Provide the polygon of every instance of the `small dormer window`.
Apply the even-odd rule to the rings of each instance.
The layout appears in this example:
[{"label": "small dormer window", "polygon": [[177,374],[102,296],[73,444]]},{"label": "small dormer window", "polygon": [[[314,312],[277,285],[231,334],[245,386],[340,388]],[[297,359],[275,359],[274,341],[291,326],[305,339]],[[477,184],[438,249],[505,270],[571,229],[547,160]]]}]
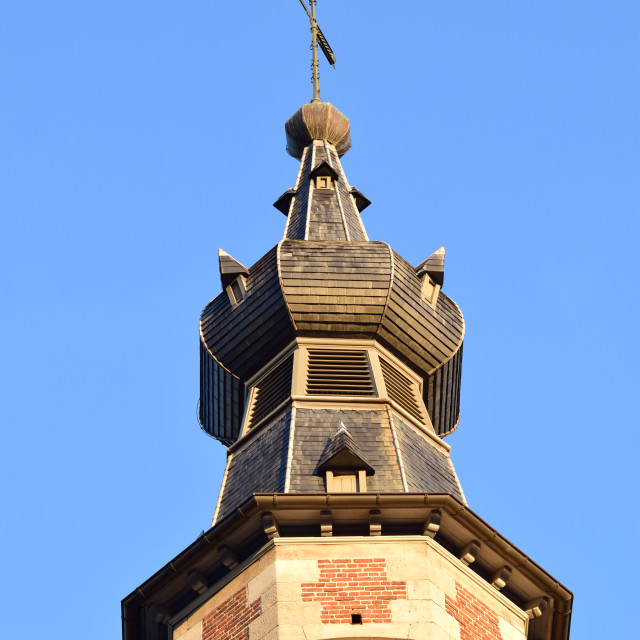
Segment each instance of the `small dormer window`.
[{"label": "small dormer window", "polygon": [[330,176],[317,176],[316,181],[316,189],[332,189],[332,180]]},{"label": "small dormer window", "polygon": [[422,287],[422,295],[423,299],[427,302],[433,307],[435,307],[440,289],[440,285],[433,282],[429,276],[425,274],[423,278]]},{"label": "small dormer window", "polygon": [[245,280],[243,276],[239,276],[232,281],[230,285],[226,289],[227,293],[232,306],[235,306],[241,302],[246,296],[246,289]]},{"label": "small dormer window", "polygon": [[317,190],[329,190],[334,188],[334,184],[339,180],[339,175],[327,161],[323,161],[309,173],[309,179]]}]

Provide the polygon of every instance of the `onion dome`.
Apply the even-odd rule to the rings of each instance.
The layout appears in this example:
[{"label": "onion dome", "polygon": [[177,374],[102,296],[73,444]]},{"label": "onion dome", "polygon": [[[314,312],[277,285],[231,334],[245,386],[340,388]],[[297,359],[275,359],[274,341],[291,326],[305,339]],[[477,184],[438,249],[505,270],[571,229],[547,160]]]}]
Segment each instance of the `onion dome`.
[{"label": "onion dome", "polygon": [[350,123],[348,118],[330,103],[326,102],[314,102],[303,105],[286,123],[285,127],[287,143],[287,153],[297,159],[301,159],[304,150],[314,140],[325,140],[334,146],[339,157],[341,157],[351,148]]}]

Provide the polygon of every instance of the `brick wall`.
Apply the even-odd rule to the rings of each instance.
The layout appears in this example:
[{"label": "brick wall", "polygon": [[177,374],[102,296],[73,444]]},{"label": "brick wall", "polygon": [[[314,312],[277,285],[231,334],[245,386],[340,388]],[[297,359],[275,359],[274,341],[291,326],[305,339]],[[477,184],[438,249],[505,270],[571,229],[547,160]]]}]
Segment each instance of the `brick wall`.
[{"label": "brick wall", "polygon": [[353,559],[318,560],[319,581],[315,583],[302,583],[302,600],[306,602],[322,602],[321,620],[322,624],[335,623],[352,623],[352,614],[361,614],[362,623],[376,623],[391,622],[390,600],[407,599],[406,581],[388,581],[385,558],[360,558]]},{"label": "brick wall", "polygon": [[248,640],[249,634],[248,624],[260,615],[260,598],[256,599],[253,603],[248,604],[247,589],[244,587],[222,603],[203,619],[202,640]]},{"label": "brick wall", "polygon": [[455,618],[460,625],[460,634],[461,640],[502,640],[498,616],[480,600],[474,596],[466,589],[456,582],[456,600],[445,594],[445,603],[447,612]]}]

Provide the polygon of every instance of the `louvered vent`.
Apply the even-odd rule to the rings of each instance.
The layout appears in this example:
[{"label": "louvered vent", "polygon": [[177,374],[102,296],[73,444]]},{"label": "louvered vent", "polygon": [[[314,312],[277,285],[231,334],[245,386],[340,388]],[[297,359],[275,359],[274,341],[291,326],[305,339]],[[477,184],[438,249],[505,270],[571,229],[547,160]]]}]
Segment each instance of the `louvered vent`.
[{"label": "louvered vent", "polygon": [[385,384],[389,398],[395,402],[412,416],[421,421],[425,420],[419,402],[417,384],[404,375],[388,362],[380,357],[380,363],[383,374]]},{"label": "louvered vent", "polygon": [[291,396],[292,371],[293,363],[293,355],[290,355],[273,369],[260,379],[257,383],[253,398],[253,405],[250,420],[251,427],[257,424]]},{"label": "louvered vent", "polygon": [[307,387],[307,395],[314,395],[373,396],[376,393],[366,351],[336,350],[327,350],[309,349],[308,354]]}]

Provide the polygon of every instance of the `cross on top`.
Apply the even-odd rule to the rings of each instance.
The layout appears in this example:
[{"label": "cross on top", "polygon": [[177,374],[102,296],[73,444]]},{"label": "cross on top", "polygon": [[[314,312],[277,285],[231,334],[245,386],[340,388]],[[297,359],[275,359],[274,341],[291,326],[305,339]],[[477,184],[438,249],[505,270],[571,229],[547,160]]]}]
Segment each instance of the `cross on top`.
[{"label": "cross on top", "polygon": [[320,97],[319,78],[317,51],[317,46],[319,45],[329,63],[335,68],[336,59],[332,50],[329,44],[317,23],[315,15],[316,0],[309,0],[310,12],[303,0],[299,0],[306,13],[309,18],[311,27],[312,70],[313,94],[312,102],[317,102],[321,101]]}]

